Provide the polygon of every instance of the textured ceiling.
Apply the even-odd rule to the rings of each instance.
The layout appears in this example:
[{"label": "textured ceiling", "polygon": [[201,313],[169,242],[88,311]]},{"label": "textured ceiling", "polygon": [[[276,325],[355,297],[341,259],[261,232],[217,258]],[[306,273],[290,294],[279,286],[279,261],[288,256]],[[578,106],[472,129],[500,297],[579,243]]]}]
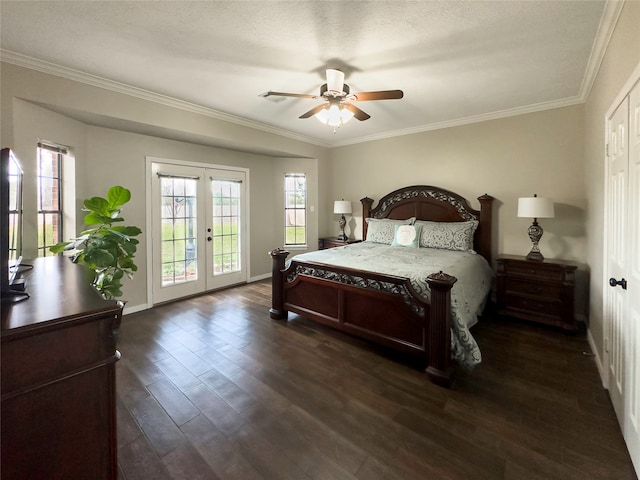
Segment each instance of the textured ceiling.
[{"label": "textured ceiling", "polygon": [[[13,63],[41,63],[38,68],[61,66],[194,104],[211,110],[211,114],[325,145],[339,145],[564,105],[583,102],[599,60],[598,40],[606,34],[606,1],[311,1],[307,2],[271,1],[44,1],[0,1],[2,58]],[[326,67],[343,69],[352,92],[376,90],[403,89],[404,99],[357,103],[372,118],[363,122],[352,120],[336,132],[312,118],[302,120],[297,117],[319,103],[315,100],[287,98],[279,103],[258,95],[269,90],[318,95]]]}]

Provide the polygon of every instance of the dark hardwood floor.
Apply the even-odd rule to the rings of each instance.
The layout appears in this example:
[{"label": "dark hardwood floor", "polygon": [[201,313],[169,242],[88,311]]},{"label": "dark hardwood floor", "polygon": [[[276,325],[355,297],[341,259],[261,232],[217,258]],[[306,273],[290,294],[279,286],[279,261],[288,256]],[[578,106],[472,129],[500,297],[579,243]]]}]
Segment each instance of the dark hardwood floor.
[{"label": "dark hardwood floor", "polygon": [[124,316],[118,339],[122,358],[117,365],[119,469],[121,479],[446,479],[636,479],[611,405],[599,377],[584,334],[570,336],[552,329],[490,317],[482,320],[473,330],[483,353],[483,364],[472,373],[460,371],[451,391],[431,385],[416,365],[377,347],[291,314],[288,323],[269,319],[270,282],[258,282]]}]

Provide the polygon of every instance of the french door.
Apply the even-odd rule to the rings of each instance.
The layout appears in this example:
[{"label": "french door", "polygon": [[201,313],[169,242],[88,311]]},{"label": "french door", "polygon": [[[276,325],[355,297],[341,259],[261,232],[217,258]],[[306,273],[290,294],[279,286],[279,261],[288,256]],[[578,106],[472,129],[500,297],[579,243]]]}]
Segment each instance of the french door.
[{"label": "french door", "polygon": [[247,258],[246,171],[156,162],[151,162],[152,298],[153,303],[164,302],[247,281]]},{"label": "french door", "polygon": [[604,293],[605,319],[607,327],[605,361],[607,371],[609,392],[632,460],[637,472],[640,472],[640,230],[640,81],[608,119],[608,141],[606,210],[607,216],[605,264],[608,283]]}]

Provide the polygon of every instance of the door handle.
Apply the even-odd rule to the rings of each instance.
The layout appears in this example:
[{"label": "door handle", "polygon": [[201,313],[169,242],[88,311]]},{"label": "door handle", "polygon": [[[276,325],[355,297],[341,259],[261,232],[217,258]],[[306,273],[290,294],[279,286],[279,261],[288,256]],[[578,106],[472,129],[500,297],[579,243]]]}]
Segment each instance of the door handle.
[{"label": "door handle", "polygon": [[[212,241],[212,237],[210,236],[208,236],[207,239],[207,241],[211,242]],[[626,289],[626,285],[624,288]]]},{"label": "door handle", "polygon": [[625,291],[627,288],[627,283],[626,279],[622,278],[621,280],[617,280],[613,277],[609,279],[609,285],[612,287],[621,286]]}]

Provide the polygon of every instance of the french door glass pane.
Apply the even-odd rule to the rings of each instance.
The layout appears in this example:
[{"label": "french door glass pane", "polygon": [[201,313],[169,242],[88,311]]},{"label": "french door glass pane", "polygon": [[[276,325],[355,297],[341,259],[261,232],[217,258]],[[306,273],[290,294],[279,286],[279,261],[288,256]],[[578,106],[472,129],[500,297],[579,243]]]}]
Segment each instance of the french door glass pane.
[{"label": "french door glass pane", "polygon": [[162,250],[162,287],[197,280],[198,276],[197,265],[197,202],[196,198],[197,184],[197,179],[173,177],[161,177],[161,186]]},{"label": "french door glass pane", "polygon": [[238,226],[240,225],[240,185],[239,181],[212,179],[213,220],[212,246],[213,276],[229,273],[241,271],[240,252],[241,245]]}]

